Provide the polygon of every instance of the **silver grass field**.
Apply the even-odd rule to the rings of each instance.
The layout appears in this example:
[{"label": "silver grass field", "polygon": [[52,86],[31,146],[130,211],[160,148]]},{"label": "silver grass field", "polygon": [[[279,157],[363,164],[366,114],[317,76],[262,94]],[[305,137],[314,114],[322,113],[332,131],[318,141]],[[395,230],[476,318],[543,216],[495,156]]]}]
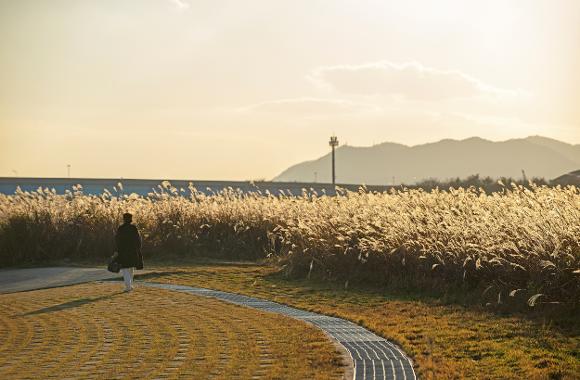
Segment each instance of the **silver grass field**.
[{"label": "silver grass field", "polygon": [[63,260],[104,260],[113,253],[113,234],[123,212],[132,212],[144,238],[145,258],[182,257],[209,257],[239,260],[272,258],[281,262],[287,274],[302,277],[318,276],[348,284],[353,281],[438,290],[464,290],[477,295],[479,302],[532,306],[547,305],[576,306],[580,298],[580,189],[575,187],[509,186],[500,192],[488,194],[476,188],[426,191],[403,189],[382,193],[340,191],[335,197],[305,191],[301,196],[262,194],[244,194],[233,189],[206,195],[190,186],[191,197],[166,182],[146,198],[135,194],[119,196],[107,191],[99,196],[83,194],[80,186],[61,196],[46,188],[31,192],[18,191],[13,195],[0,195],[0,266]]}]

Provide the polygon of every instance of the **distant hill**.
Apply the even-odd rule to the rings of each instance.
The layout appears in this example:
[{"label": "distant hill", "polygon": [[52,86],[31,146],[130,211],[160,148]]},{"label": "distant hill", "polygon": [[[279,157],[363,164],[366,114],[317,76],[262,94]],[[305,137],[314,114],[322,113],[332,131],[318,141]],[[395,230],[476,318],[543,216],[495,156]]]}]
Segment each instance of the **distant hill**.
[{"label": "distant hill", "polygon": [[[388,142],[368,147],[341,146],[336,151],[336,169],[337,183],[362,183],[372,185],[392,184],[395,177],[395,184],[412,184],[418,181],[429,178],[444,180],[458,177],[463,178],[473,174],[484,176],[522,178],[522,168],[528,178],[539,177],[551,179],[580,168],[580,145],[573,145],[540,136],[532,136],[526,138],[495,142],[476,137],[460,140],[445,139],[438,142],[412,146]],[[316,171],[319,182],[331,182],[331,154],[328,154],[315,160],[300,163],[289,168],[276,177],[273,181],[312,181]]]},{"label": "distant hill", "polygon": [[576,170],[576,171],[571,172],[554,179],[553,182],[554,184],[563,185],[561,186],[571,185],[580,186],[580,170]]}]

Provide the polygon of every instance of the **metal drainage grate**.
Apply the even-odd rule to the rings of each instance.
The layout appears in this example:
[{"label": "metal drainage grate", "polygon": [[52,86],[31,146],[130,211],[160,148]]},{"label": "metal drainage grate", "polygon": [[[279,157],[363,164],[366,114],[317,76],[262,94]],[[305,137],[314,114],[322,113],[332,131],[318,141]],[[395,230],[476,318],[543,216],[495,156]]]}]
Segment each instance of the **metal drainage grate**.
[{"label": "metal drainage grate", "polygon": [[148,282],[138,282],[146,286],[171,290],[219,299],[227,302],[260,310],[285,315],[315,325],[341,344],[350,353],[354,366],[354,380],[372,380],[376,379],[411,380],[417,378],[412,365],[412,361],[397,346],[385,339],[347,320],[323,315],[298,309],[270,301],[237,294],[202,288],[179,285]]}]

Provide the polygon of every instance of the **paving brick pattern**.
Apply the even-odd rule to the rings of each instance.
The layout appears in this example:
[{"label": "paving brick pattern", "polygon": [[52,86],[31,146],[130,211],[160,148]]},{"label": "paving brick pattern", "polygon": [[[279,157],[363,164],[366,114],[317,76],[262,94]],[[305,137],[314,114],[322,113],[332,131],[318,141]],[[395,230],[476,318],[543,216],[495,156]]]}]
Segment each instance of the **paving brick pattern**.
[{"label": "paving brick pattern", "polygon": [[354,380],[390,379],[397,380],[408,380],[417,379],[413,367],[412,362],[396,345],[356,324],[339,318],[322,315],[298,309],[270,301],[237,294],[214,290],[180,285],[155,283],[151,282],[139,282],[143,285],[182,292],[214,298],[235,304],[269,312],[277,313],[310,323],[321,329],[331,337],[340,343],[350,353],[354,366]]},{"label": "paving brick pattern", "polygon": [[215,299],[155,288],[143,287],[131,293],[122,293],[122,284],[108,282],[86,284],[0,295],[0,380],[39,379],[79,379],[102,380],[125,379],[182,379],[193,380],[216,379],[263,380],[273,379],[296,380],[313,379],[328,380],[341,378],[344,368],[339,364],[335,349],[321,331],[290,318],[230,304]]}]

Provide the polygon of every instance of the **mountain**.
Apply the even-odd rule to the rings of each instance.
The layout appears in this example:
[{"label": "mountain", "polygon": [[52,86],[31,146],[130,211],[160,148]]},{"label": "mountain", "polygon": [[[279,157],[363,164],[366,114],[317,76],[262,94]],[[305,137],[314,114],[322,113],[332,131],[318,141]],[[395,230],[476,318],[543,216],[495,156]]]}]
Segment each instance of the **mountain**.
[{"label": "mountain", "polygon": [[576,170],[576,171],[568,173],[559,177],[554,179],[552,183],[558,184],[564,186],[570,185],[574,185],[578,187],[580,187],[580,170]]},{"label": "mountain", "polygon": [[[444,180],[457,177],[464,178],[475,173],[481,176],[522,178],[522,169],[528,178],[539,177],[550,179],[580,168],[580,145],[573,145],[540,136],[532,136],[526,138],[495,142],[476,137],[460,140],[446,139],[438,142],[412,146],[388,142],[368,147],[340,146],[336,151],[336,183],[348,183],[376,185],[392,184],[394,176],[394,184],[410,184],[429,178]],[[315,160],[299,163],[289,168],[276,177],[273,181],[292,181],[309,182],[313,180],[316,172],[319,182],[331,182],[331,153]]]}]

